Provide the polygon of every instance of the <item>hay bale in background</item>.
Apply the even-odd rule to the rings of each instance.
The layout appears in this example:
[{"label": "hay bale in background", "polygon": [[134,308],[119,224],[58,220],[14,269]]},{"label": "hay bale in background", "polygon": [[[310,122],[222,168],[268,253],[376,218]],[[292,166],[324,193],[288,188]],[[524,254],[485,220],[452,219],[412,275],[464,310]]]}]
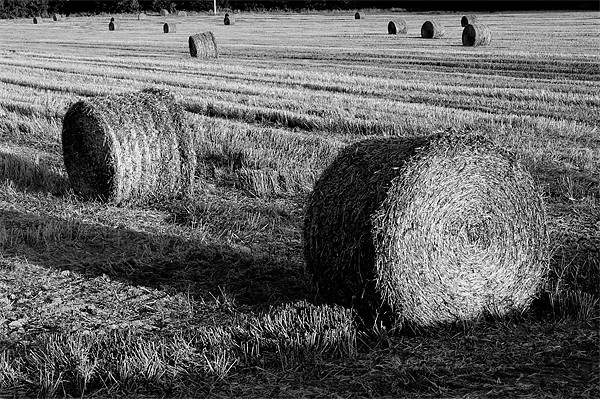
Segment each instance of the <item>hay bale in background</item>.
[{"label": "hay bale in background", "polygon": [[113,31],[120,30],[121,27],[119,22],[113,20],[109,22],[109,31]]},{"label": "hay bale in background", "polygon": [[224,25],[233,25],[235,24],[235,20],[233,16],[230,16],[227,12],[224,17]]},{"label": "hay bale in background", "polygon": [[160,11],[160,15],[163,16],[167,16],[169,15],[169,11],[165,9],[161,9]]},{"label": "hay bale in background", "polygon": [[172,22],[167,22],[169,23],[164,23],[163,28],[163,32],[166,33],[174,33],[177,31],[176,24]]},{"label": "hay bale in background", "polygon": [[52,16],[52,20],[55,21],[60,21],[62,19],[62,15],[58,14],[53,14]]},{"label": "hay bale in background", "polygon": [[358,12],[356,12],[355,15],[355,19],[361,19],[361,14]]},{"label": "hay bale in background", "polygon": [[475,15],[470,14],[462,16],[461,21],[461,27],[465,28],[468,24],[472,24],[477,21],[477,17]]},{"label": "hay bale in background", "polygon": [[138,20],[145,20],[146,18],[146,14],[144,13],[139,13],[138,16]]},{"label": "hay bale in background", "polygon": [[211,31],[207,31],[200,34],[193,35],[189,37],[189,48],[191,57],[195,57],[204,59],[209,58],[218,58],[218,50],[216,40],[213,33]]},{"label": "hay bale in background", "polygon": [[542,283],[547,266],[547,240],[544,205],[530,175],[512,156],[481,137],[450,135],[412,138],[389,138],[365,140],[345,148],[317,181],[307,205],[303,232],[306,266],[323,297],[328,301],[357,309],[362,316],[372,320],[377,312],[390,312],[396,320],[414,327],[429,326],[478,317],[489,312],[500,315],[527,307]]},{"label": "hay bale in background", "polygon": [[103,200],[117,204],[164,199],[192,193],[196,161],[193,136],[186,120],[183,108],[176,101],[173,95],[164,90],[145,90],[140,92],[100,96],[80,101],[70,106],[65,115],[63,123],[62,140],[64,162],[73,189],[85,198]]},{"label": "hay bale in background", "polygon": [[388,26],[388,34],[393,34],[395,35],[400,33],[401,34],[406,34],[407,32],[407,26],[404,20],[400,20],[399,22],[395,21],[389,21]]},{"label": "hay bale in background", "polygon": [[188,15],[186,11],[180,11],[176,14],[180,17],[186,17]]},{"label": "hay bale in background", "polygon": [[35,16],[37,17],[33,17],[33,24],[37,24],[42,23],[42,17],[40,16]]},{"label": "hay bale in background", "polygon": [[491,32],[488,26],[483,24],[469,24],[463,29],[462,38],[462,44],[465,46],[480,46],[489,45],[491,42]]},{"label": "hay bale in background", "polygon": [[435,39],[437,38],[441,38],[445,35],[445,31],[442,25],[435,21],[426,21],[421,28],[421,38],[431,38]]}]

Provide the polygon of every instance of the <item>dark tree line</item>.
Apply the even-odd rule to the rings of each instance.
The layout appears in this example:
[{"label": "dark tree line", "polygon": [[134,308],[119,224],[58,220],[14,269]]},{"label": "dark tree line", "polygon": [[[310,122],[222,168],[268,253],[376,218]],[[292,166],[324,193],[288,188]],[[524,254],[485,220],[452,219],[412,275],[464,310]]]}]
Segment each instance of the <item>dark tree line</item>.
[{"label": "dark tree line", "polygon": [[[218,8],[237,11],[247,11],[278,10],[291,11],[314,10],[351,10],[367,8],[398,9],[413,11],[451,10],[460,11],[493,11],[533,9],[578,9],[599,10],[598,1],[578,0],[565,1],[551,0],[523,1],[517,0],[494,1],[480,0],[414,0],[410,1],[396,0],[217,0]],[[122,13],[144,11],[156,11],[165,8],[171,11],[181,10],[192,11],[208,11],[213,9],[213,0],[0,0],[0,18],[30,17],[36,15],[45,15],[54,13],[73,14]]]}]

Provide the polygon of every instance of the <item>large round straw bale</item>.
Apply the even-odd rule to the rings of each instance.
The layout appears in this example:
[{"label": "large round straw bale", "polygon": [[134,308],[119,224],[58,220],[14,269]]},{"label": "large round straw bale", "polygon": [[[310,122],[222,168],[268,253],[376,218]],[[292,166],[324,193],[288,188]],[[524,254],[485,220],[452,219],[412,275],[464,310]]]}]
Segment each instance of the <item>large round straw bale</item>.
[{"label": "large round straw bale", "polygon": [[115,21],[111,21],[110,23],[109,21],[109,31],[113,31],[120,30],[121,27],[119,22]]},{"label": "large round straw bale", "polygon": [[176,24],[172,22],[167,22],[169,23],[164,23],[163,28],[163,32],[166,33],[174,33],[177,31]]},{"label": "large round straw bale", "polygon": [[63,18],[62,17],[60,14],[56,14],[56,13],[52,15],[52,20],[55,21],[59,21]]},{"label": "large round straw bale", "polygon": [[356,12],[355,15],[355,19],[361,19],[361,14],[358,12]]},{"label": "large round straw bale", "polygon": [[42,23],[42,17],[38,16],[34,16],[36,17],[33,17],[33,24],[37,24]]},{"label": "large round straw bale", "polygon": [[140,92],[99,96],[74,103],[66,112],[63,123],[62,140],[64,163],[73,189],[84,198],[105,200],[116,204],[129,203],[139,203],[192,194],[196,160],[193,136],[188,126],[183,109],[168,91],[148,89]]},{"label": "large round straw bale", "polygon": [[178,11],[177,15],[180,17],[186,17],[188,15],[186,11]]},{"label": "large round straw bale", "polygon": [[461,21],[461,27],[464,27],[468,25],[468,24],[472,24],[477,21],[477,17],[475,15],[469,14],[467,15],[462,16]]},{"label": "large round straw bale", "polygon": [[463,29],[462,38],[462,42],[464,46],[476,46],[489,45],[491,42],[491,32],[488,26],[483,24],[469,24]]},{"label": "large round straw bale", "polygon": [[145,13],[139,13],[138,16],[138,20],[145,20],[147,16],[146,15]]},{"label": "large round straw bale", "polygon": [[191,57],[196,57],[205,59],[208,58],[218,58],[218,52],[216,40],[213,33],[211,31],[207,31],[199,34],[193,35],[189,37],[189,48]]},{"label": "large round straw bale", "polygon": [[388,34],[393,34],[395,35],[400,33],[401,34],[406,34],[407,32],[407,26],[404,20],[399,20],[401,21],[389,21],[388,26]]},{"label": "large round straw bale", "polygon": [[230,14],[225,14],[224,21],[224,25],[233,25],[235,24],[235,20],[234,17],[229,15]]},{"label": "large round straw bale", "polygon": [[369,319],[379,312],[393,315],[397,322],[415,328],[471,319],[487,314],[500,315],[527,307],[544,280],[547,260],[547,240],[544,205],[531,177],[512,155],[479,136],[449,135],[412,138],[389,138],[365,140],[345,148],[317,181],[307,206],[303,232],[306,265],[323,297],[328,301],[355,308]]},{"label": "large round straw bale", "polygon": [[421,38],[440,38],[445,35],[445,31],[442,25],[435,21],[426,21],[421,28]]},{"label": "large round straw bale", "polygon": [[160,11],[160,15],[163,16],[168,16],[170,14],[168,10],[164,9],[161,9]]}]

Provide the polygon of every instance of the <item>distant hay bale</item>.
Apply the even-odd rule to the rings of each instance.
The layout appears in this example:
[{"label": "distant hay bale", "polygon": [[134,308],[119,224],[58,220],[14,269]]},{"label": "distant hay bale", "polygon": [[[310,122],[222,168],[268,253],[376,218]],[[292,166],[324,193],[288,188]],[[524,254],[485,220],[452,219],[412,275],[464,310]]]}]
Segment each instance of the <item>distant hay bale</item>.
[{"label": "distant hay bale", "polygon": [[62,140],[64,163],[73,189],[86,199],[98,199],[116,204],[145,202],[192,194],[196,160],[193,136],[182,108],[168,91],[148,89],[141,92],[105,95],[79,101],[70,106],[65,115],[63,123]]},{"label": "distant hay bale", "polygon": [[462,16],[461,21],[461,27],[465,27],[469,24],[472,24],[477,21],[477,17],[475,15],[470,14]]},{"label": "distant hay bale", "polygon": [[172,22],[167,22],[169,23],[164,23],[163,28],[163,32],[166,33],[174,33],[177,31],[176,24]]},{"label": "distant hay bale", "polygon": [[111,21],[110,23],[109,21],[109,31],[115,31],[120,30],[121,27],[119,22],[115,21]]},{"label": "distant hay bale", "polygon": [[58,14],[53,14],[52,16],[52,20],[55,21],[60,21],[62,19],[62,15]]},{"label": "distant hay bale", "polygon": [[445,35],[445,31],[442,25],[435,21],[426,21],[421,28],[421,37],[424,38],[433,38],[431,39],[441,38]]},{"label": "distant hay bale", "polygon": [[160,11],[160,15],[163,16],[168,16],[170,14],[168,10],[164,9],[161,9]]},{"label": "distant hay bale", "polygon": [[343,150],[317,181],[307,204],[303,232],[305,261],[321,295],[330,302],[354,308],[367,319],[377,314],[390,314],[401,324],[416,328],[473,319],[486,314],[501,315],[527,307],[543,283],[547,264],[547,239],[544,204],[529,173],[516,161],[515,157],[480,136],[440,135],[427,137],[370,139],[351,145]]},{"label": "distant hay bale", "polygon": [[388,34],[406,34],[407,32],[407,26],[404,20],[399,20],[401,21],[389,21],[388,26]]},{"label": "distant hay bale", "polygon": [[41,21],[43,21],[41,16],[35,16],[37,17],[33,17],[33,24],[39,24],[43,22]]},{"label": "distant hay bale", "polygon": [[114,22],[115,20],[114,16],[113,18],[112,16],[110,19],[110,22]]},{"label": "distant hay bale", "polygon": [[139,13],[138,16],[138,20],[145,20],[146,18],[146,14],[144,13]]},{"label": "distant hay bale", "polygon": [[491,32],[488,26],[483,24],[469,24],[463,29],[462,38],[462,42],[464,46],[483,46],[491,44]]},{"label": "distant hay bale", "polygon": [[180,11],[176,14],[180,17],[186,17],[188,15],[186,11]]},{"label": "distant hay bale", "polygon": [[362,18],[360,13],[358,12],[356,12],[355,15],[355,19],[360,19]]},{"label": "distant hay bale", "polygon": [[207,31],[200,34],[193,35],[189,37],[189,48],[191,57],[195,57],[204,59],[209,58],[218,58],[218,50],[216,40],[213,33],[211,31]]},{"label": "distant hay bale", "polygon": [[233,25],[235,24],[235,20],[233,16],[230,16],[227,12],[224,17],[224,25]]}]

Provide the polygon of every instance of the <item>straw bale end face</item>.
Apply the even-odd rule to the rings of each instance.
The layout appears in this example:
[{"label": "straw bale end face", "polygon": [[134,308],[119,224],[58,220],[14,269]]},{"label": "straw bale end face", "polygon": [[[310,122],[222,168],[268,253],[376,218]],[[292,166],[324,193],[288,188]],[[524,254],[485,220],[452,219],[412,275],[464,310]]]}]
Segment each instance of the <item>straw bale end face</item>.
[{"label": "straw bale end face", "polygon": [[229,15],[230,14],[226,14],[224,18],[224,25],[230,26],[228,25],[233,25],[235,24],[235,20],[234,17]]},{"label": "straw bale end face", "polygon": [[169,23],[164,23],[163,28],[163,32],[166,33],[173,33],[177,32],[177,28],[175,23],[171,22],[167,22]]},{"label": "straw bale end face", "polygon": [[42,18],[39,16],[37,16],[33,18],[33,24],[38,24],[42,23]]},{"label": "straw bale end face", "polygon": [[110,22],[109,23],[109,31],[116,31],[120,30],[120,23],[116,21],[112,21]]},{"label": "straw bale end face", "polygon": [[407,26],[405,22],[406,21],[401,20],[399,21],[389,21],[388,26],[388,34],[394,34],[392,35],[401,34],[406,34],[407,32]]},{"label": "straw bale end face", "polygon": [[435,21],[426,21],[421,28],[421,37],[424,38],[434,39],[441,38],[445,36],[445,31],[442,25]]},{"label": "straw bale end face", "polygon": [[214,58],[218,58],[218,52],[217,45],[215,37],[213,33],[209,31],[199,34],[193,35],[189,37],[189,48],[191,57],[199,58],[203,59]]},{"label": "straw bale end face", "polygon": [[327,300],[355,308],[363,314],[388,308],[399,323],[415,328],[426,327],[476,318],[489,313],[500,315],[527,307],[543,283],[547,267],[547,240],[544,205],[531,177],[511,156],[480,136],[452,136],[414,138],[390,138],[364,141],[345,148],[316,183],[307,208],[304,229],[304,244],[306,264],[321,293]]},{"label": "straw bale end face", "polygon": [[462,42],[463,46],[485,46],[491,44],[491,31],[487,25],[482,24],[478,23],[479,24],[469,24],[463,29],[462,38]]},{"label": "straw bale end face", "polygon": [[356,12],[355,15],[355,19],[359,19],[363,18],[361,14],[358,12]]},{"label": "straw bale end face", "polygon": [[116,204],[146,202],[192,194],[196,161],[193,136],[187,126],[183,110],[170,93],[159,90],[145,90],[138,93],[129,93],[95,97],[74,103],[68,110],[63,120],[62,141],[64,162],[73,189],[84,198],[111,202]]},{"label": "straw bale end face", "polygon": [[469,24],[472,24],[476,22],[477,21],[477,17],[475,15],[469,14],[471,15],[466,15],[462,16],[461,21],[461,27],[463,27],[463,28]]}]

